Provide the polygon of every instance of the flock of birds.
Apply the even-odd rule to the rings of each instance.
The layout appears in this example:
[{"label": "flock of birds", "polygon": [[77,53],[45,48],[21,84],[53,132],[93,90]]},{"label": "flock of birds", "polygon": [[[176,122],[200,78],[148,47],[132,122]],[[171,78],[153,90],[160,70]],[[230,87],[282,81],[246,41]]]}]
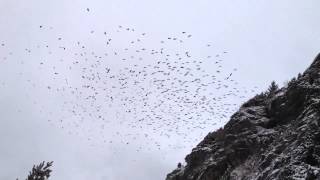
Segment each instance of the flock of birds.
[{"label": "flock of birds", "polygon": [[[205,134],[222,121],[226,119],[239,108],[239,103],[256,91],[256,87],[250,89],[243,87],[235,79],[238,69],[234,67],[225,67],[224,58],[228,51],[222,51],[212,55],[198,55],[185,47],[184,43],[189,41],[194,37],[185,31],[158,41],[153,41],[147,33],[140,33],[133,28],[120,25],[112,32],[91,30],[86,36],[94,35],[94,42],[101,42],[97,48],[84,41],[70,41],[61,36],[48,40],[24,49],[21,66],[25,66],[25,72],[19,72],[22,77],[26,74],[28,68],[26,64],[35,64],[38,77],[26,80],[33,90],[29,91],[46,91],[50,96],[63,100],[55,102],[58,110],[54,112],[50,107],[42,107],[41,113],[45,114],[47,121],[71,134],[82,134],[87,131],[86,140],[101,143],[112,144],[118,139],[122,143],[128,145],[136,140],[144,142],[137,151],[141,150],[146,142],[160,150],[164,145],[173,148],[187,148],[183,145],[198,142]],[[54,28],[40,24],[38,31],[47,33]],[[201,48],[210,50],[214,45],[206,42]],[[8,61],[12,51],[6,56],[0,62]],[[45,100],[38,100],[36,103],[45,104]],[[3,42],[0,47],[5,48],[7,44]],[[171,143],[170,138],[174,138],[176,140]],[[143,43],[149,40],[153,43]],[[124,39],[127,35],[131,39]],[[180,145],[175,144],[177,139]],[[90,12],[90,8],[85,11]]]}]

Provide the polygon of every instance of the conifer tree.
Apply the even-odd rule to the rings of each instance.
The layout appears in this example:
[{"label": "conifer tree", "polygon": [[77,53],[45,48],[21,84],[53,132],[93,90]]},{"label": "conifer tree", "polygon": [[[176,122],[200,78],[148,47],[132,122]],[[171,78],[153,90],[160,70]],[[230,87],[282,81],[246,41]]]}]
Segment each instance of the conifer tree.
[{"label": "conifer tree", "polygon": [[272,95],[275,94],[275,93],[279,88],[275,81],[272,81],[272,82],[268,89],[268,95]]},{"label": "conifer tree", "polygon": [[[54,162],[46,162],[48,163],[43,162],[41,163],[40,164],[36,166],[34,165],[31,171],[30,171],[28,176],[26,180],[46,180],[50,177],[50,173],[53,171],[50,169],[53,163]],[[16,180],[18,180],[17,178]]]}]

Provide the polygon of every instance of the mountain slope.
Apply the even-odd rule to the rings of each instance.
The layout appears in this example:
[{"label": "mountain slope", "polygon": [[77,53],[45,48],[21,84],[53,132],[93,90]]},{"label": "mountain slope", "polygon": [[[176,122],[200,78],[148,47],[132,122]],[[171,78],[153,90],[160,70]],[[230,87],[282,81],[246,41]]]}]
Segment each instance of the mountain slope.
[{"label": "mountain slope", "polygon": [[233,180],[263,180],[304,179],[309,180],[320,179],[320,87],[320,53],[309,68],[301,75],[291,80],[286,87],[279,89],[274,85],[265,93],[258,95],[242,105],[238,112],[234,114],[224,128],[208,134],[200,144],[198,144],[186,158],[186,166],[180,166],[171,173],[167,175],[167,180],[222,180],[226,179]]}]

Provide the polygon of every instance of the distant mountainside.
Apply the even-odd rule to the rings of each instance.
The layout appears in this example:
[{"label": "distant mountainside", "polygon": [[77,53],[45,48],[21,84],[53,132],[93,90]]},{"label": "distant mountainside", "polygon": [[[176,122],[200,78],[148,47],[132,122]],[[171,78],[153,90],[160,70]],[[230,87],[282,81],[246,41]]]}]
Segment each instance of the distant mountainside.
[{"label": "distant mountainside", "polygon": [[167,180],[304,180],[316,180],[320,179],[320,70],[320,53],[311,65],[303,74],[299,74],[297,78],[293,78],[286,87],[279,89],[275,83],[271,85],[268,91],[256,96],[245,103],[241,107],[231,118],[224,128],[208,134],[186,158],[186,167],[179,164],[177,169],[167,175]]}]

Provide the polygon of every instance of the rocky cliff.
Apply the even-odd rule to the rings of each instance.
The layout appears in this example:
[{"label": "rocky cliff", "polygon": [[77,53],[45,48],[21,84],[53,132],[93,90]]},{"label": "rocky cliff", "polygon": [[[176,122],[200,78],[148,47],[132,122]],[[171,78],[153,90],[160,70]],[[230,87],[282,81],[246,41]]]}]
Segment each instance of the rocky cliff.
[{"label": "rocky cliff", "polygon": [[320,179],[320,56],[319,54],[309,68],[301,75],[291,80],[286,87],[279,89],[273,84],[268,91],[256,96],[245,103],[240,107],[239,111],[235,113],[224,127],[214,132],[208,134],[200,144],[198,144],[186,158],[186,166],[180,166],[171,173],[167,175],[167,180],[274,180],[299,179],[313,180]]}]

